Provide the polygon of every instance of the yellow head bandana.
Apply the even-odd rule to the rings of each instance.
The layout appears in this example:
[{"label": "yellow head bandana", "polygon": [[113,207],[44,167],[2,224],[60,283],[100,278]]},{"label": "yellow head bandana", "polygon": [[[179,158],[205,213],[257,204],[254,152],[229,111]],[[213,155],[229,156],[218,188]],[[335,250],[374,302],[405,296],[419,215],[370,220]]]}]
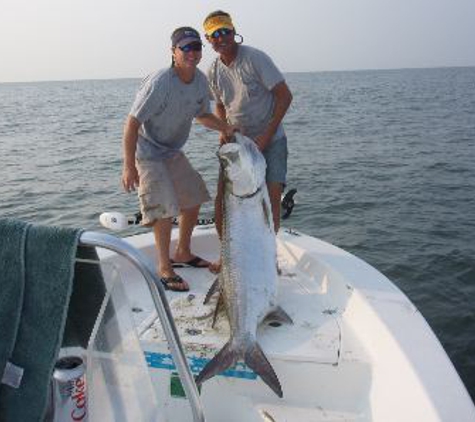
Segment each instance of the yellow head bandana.
[{"label": "yellow head bandana", "polygon": [[203,25],[204,29],[206,35],[210,36],[212,34],[217,30],[223,28],[234,30],[234,26],[230,17],[229,16],[219,15],[220,16],[215,16],[205,20]]}]

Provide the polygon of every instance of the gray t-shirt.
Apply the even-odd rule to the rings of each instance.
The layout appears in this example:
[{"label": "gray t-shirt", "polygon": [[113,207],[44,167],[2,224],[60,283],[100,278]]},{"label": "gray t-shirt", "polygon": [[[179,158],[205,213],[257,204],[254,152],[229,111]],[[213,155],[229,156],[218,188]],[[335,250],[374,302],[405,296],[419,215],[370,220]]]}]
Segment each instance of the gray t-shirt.
[{"label": "gray t-shirt", "polygon": [[173,68],[167,68],[152,74],[143,80],[139,91],[129,114],[136,118],[141,124],[137,145],[136,158],[144,160],[168,158],[181,149],[188,139],[193,118],[201,116],[210,112],[210,100],[208,83],[204,74],[197,69],[193,81],[187,84],[181,81]]},{"label": "gray t-shirt", "polygon": [[[241,126],[244,135],[251,137],[258,136],[264,132],[273,114],[274,102],[274,97],[271,91],[277,83],[284,81],[284,77],[268,55],[257,49],[247,46],[239,45],[237,57],[228,67],[217,57],[208,70],[208,78],[211,90],[216,102],[224,105],[229,123]],[[284,134],[281,124],[274,138],[275,139]]]}]

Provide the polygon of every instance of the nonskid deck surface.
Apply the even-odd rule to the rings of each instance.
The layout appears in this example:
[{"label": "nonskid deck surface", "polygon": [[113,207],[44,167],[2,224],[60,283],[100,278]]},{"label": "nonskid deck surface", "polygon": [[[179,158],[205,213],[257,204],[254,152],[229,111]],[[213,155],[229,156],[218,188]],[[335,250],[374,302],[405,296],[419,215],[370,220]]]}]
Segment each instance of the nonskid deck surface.
[{"label": "nonskid deck surface", "polygon": [[[293,319],[294,325],[260,326],[257,339],[279,377],[284,393],[284,399],[280,399],[242,362],[204,384],[201,395],[210,421],[222,420],[223,414],[229,415],[236,403],[242,403],[234,410],[237,416],[229,421],[293,420],[338,421],[366,421],[367,394],[371,375],[367,360],[359,352],[357,359],[346,360],[348,347],[359,343],[345,322],[343,316],[344,309],[334,302],[324,268],[296,247],[286,244],[287,237],[278,242],[278,262],[280,270],[278,303]],[[206,269],[178,268],[177,272],[190,283],[190,292],[166,292],[177,329],[192,371],[196,375],[221,348],[229,338],[229,325],[224,313],[219,316],[216,325],[212,327],[214,304],[203,305],[203,299],[216,276]],[[175,418],[181,412],[188,414],[187,402],[173,396],[171,387],[176,369],[146,286],[139,273],[126,263],[115,261],[124,285],[154,386],[161,401],[167,403]],[[203,236],[193,237],[192,251],[210,261],[217,260],[217,241],[203,229]],[[145,237],[132,239],[132,243],[153,260],[155,253],[152,239]],[[224,413],[215,409],[216,397],[220,397]],[[303,418],[291,417],[295,412]],[[246,415],[243,420],[240,416],[242,410]],[[355,392],[354,382],[359,386]]]},{"label": "nonskid deck surface", "polygon": [[[331,309],[326,308],[319,298],[318,290],[313,285],[314,281],[301,272],[296,266],[283,259],[279,259],[281,274],[279,278],[279,292],[278,303],[290,316],[295,324],[291,325],[271,326],[266,325],[260,326],[258,334],[259,342],[267,355],[271,358],[286,360],[314,362],[328,364],[337,364],[339,355],[341,334],[339,325]],[[187,353],[209,356],[213,351],[218,351],[229,338],[229,325],[224,312],[219,313],[215,326],[212,326],[214,312],[216,305],[216,297],[207,305],[203,304],[204,298],[216,276],[206,269],[185,268],[175,270],[190,283],[190,291],[186,293],[166,292],[180,337]],[[153,343],[165,343],[165,338],[159,322],[150,311],[149,315],[136,315],[141,321],[141,340]],[[141,308],[135,301],[135,308]]]},{"label": "nonskid deck surface", "polygon": [[[278,265],[281,271],[278,289],[278,303],[290,316],[295,324],[277,327],[261,326],[258,332],[258,339],[267,357],[284,361],[309,362],[326,365],[336,365],[344,361],[368,363],[368,357],[357,336],[349,326],[344,316],[346,304],[351,291],[341,280],[336,281],[322,262],[317,251],[306,252],[308,237],[283,229],[277,241]],[[177,268],[177,272],[190,283],[190,292],[166,292],[179,334],[187,353],[210,358],[222,347],[229,337],[229,326],[224,313],[219,315],[216,325],[212,327],[215,301],[208,306],[203,305],[204,298],[216,276],[207,269]],[[167,349],[167,345],[146,284],[138,271],[131,265],[113,255],[112,259],[124,283],[133,317],[141,340],[154,349]],[[193,252],[214,263],[218,258],[219,243],[214,231],[205,227],[196,227],[192,242]],[[127,238],[129,242],[144,253],[153,263],[156,255],[152,233]],[[172,248],[177,236],[172,237]]]},{"label": "nonskid deck surface", "polygon": [[[218,396],[228,407],[239,397],[248,415],[244,420],[274,420],[279,421],[314,420],[319,422],[336,421],[363,421],[365,412],[360,411],[365,405],[369,375],[367,362],[342,362],[342,330],[346,330],[340,314],[328,299],[322,286],[321,275],[305,273],[308,263],[290,253],[284,248],[278,248],[278,261],[280,270],[278,303],[291,317],[294,324],[275,327],[263,325],[258,330],[258,341],[275,369],[284,390],[284,400],[279,400],[251,369],[242,362],[238,362],[235,367],[205,383],[202,395],[206,407]],[[203,305],[203,299],[217,276],[205,269],[183,268],[176,271],[191,284],[188,293],[166,292],[178,332],[193,373],[198,374],[203,367],[221,348],[229,338],[229,325],[224,312],[219,315],[216,325],[212,327],[215,300],[209,305]],[[136,315],[141,321],[140,337],[150,370],[157,385],[162,384],[173,371],[173,364],[160,323],[151,311],[147,315]],[[197,249],[198,253],[208,259],[217,259],[206,250]],[[350,378],[363,386],[357,393],[351,385]],[[356,338],[348,336],[348,340],[357,342]],[[160,390],[166,397],[169,392]]]}]

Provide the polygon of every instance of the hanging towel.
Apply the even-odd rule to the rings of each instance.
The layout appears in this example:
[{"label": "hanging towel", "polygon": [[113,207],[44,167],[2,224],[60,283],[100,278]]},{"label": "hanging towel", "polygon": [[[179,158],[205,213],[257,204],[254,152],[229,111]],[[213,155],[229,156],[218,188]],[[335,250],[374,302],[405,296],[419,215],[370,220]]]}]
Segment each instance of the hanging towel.
[{"label": "hanging towel", "polygon": [[[20,221],[12,220],[0,220],[0,383],[6,367],[12,354],[16,339],[20,320],[20,310],[22,309],[25,280],[25,271],[24,254],[25,242],[28,224]],[[13,372],[7,373],[4,376],[9,378],[4,381],[14,384],[21,374],[15,374],[12,368]],[[0,420],[2,419],[0,409]]]},{"label": "hanging towel", "polygon": [[[87,344],[88,333],[84,326],[93,324],[98,310],[83,327],[76,319],[81,316],[80,312],[71,310],[82,306],[72,299],[73,283],[79,285],[84,281],[82,271],[72,283],[75,275],[75,261],[81,230],[77,229],[38,226],[20,222],[10,219],[0,219],[0,339],[0,376],[8,368],[2,379],[8,383],[0,383],[0,422],[41,422],[46,409],[48,386],[62,342],[69,308],[71,314],[68,323],[68,333],[64,337],[70,339],[69,345],[76,343],[82,345]],[[88,297],[80,289],[79,300],[84,300]],[[100,270],[96,269],[95,277],[101,280]],[[102,297],[93,299],[94,303],[102,301]],[[99,290],[104,292],[103,283]],[[92,288],[91,297],[96,293]],[[80,332],[74,332],[78,326]],[[15,388],[15,381],[20,384]]]}]

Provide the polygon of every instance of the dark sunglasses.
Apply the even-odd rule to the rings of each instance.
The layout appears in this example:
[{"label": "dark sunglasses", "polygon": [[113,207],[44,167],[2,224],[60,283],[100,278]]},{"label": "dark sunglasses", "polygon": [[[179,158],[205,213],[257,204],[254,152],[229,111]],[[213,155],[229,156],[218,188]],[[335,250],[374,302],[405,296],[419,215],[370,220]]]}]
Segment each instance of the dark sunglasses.
[{"label": "dark sunglasses", "polygon": [[191,43],[184,46],[178,48],[182,51],[182,52],[187,53],[191,51],[195,51],[200,52],[202,51],[202,44],[200,43]]},{"label": "dark sunglasses", "polygon": [[231,29],[225,28],[221,28],[215,31],[211,34],[211,38],[215,39],[221,36],[226,36],[232,33],[233,32]]}]

